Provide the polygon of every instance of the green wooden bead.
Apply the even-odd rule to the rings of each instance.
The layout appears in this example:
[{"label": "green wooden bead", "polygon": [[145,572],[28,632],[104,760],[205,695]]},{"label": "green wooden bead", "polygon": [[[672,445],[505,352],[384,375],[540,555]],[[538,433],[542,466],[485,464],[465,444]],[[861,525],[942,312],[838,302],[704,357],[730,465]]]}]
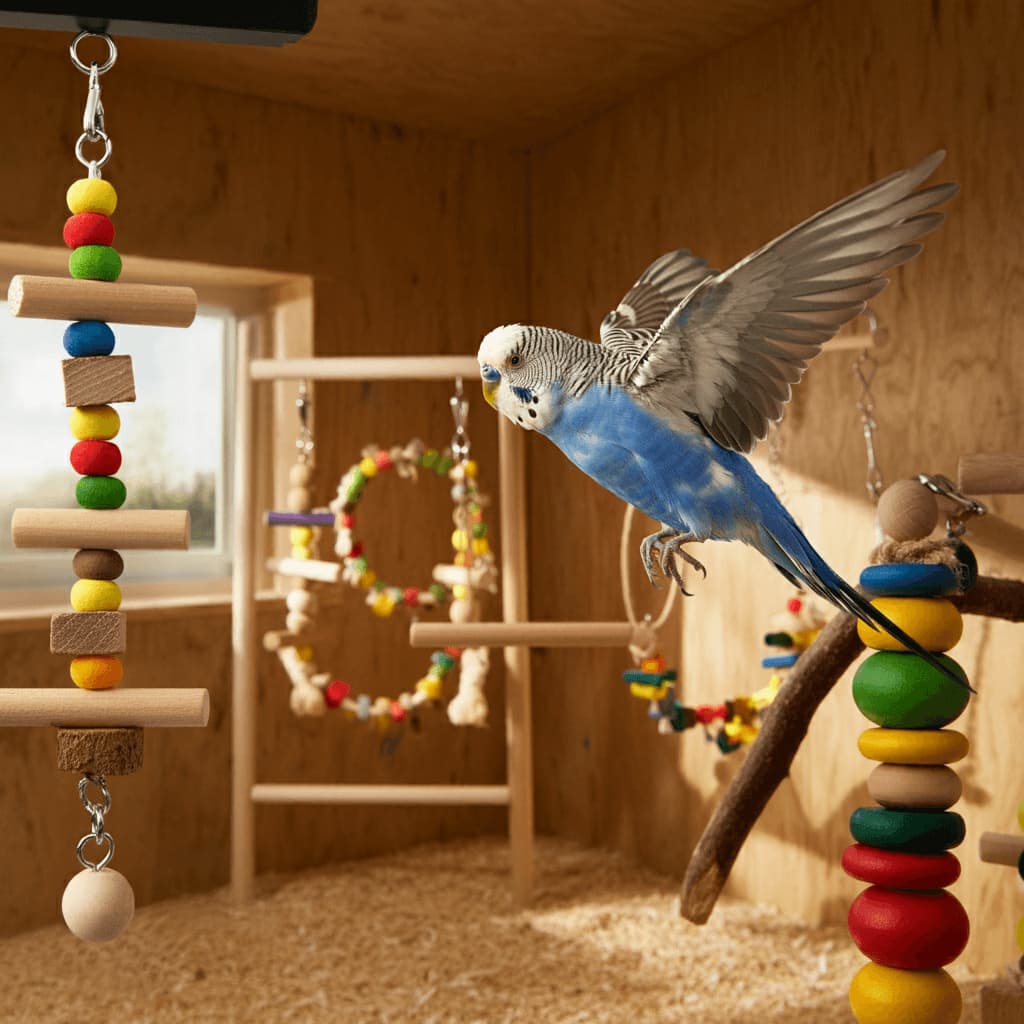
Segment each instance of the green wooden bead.
[{"label": "green wooden bead", "polygon": [[927,854],[939,853],[957,846],[963,842],[966,832],[963,818],[955,812],[922,810],[896,810],[884,808],[857,808],[850,817],[850,831],[856,841],[877,848]]},{"label": "green wooden bead", "polygon": [[[959,687],[928,662],[916,655],[896,652],[880,651],[873,654],[862,663],[853,680],[853,696],[858,707],[867,718],[881,727],[911,729],[934,729],[943,727],[958,718],[966,707],[970,694],[966,688]],[[967,682],[966,674],[959,664],[946,655],[938,654],[936,658]]]},{"label": "green wooden bead", "polygon": [[122,481],[112,476],[82,476],[76,486],[76,500],[81,507],[89,509],[115,509],[121,507],[126,499],[126,488]]},{"label": "green wooden bead", "polygon": [[85,245],[74,249],[69,256],[69,271],[72,277],[78,279],[116,281],[120,275],[122,267],[121,259],[117,251],[110,246],[94,245]]}]

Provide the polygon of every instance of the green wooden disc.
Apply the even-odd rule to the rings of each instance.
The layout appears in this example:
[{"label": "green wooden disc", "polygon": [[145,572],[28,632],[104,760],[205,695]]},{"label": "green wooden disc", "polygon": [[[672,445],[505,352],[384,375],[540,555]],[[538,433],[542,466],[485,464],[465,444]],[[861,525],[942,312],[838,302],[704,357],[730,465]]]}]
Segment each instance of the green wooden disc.
[{"label": "green wooden disc", "polygon": [[82,476],[76,486],[76,500],[81,507],[89,509],[115,509],[120,507],[126,499],[126,488],[122,481],[112,476]]},{"label": "green wooden disc", "polygon": [[957,846],[964,841],[966,832],[963,818],[955,812],[920,810],[895,810],[884,808],[857,808],[850,817],[850,832],[858,842],[877,848],[927,854],[939,853]]},{"label": "green wooden disc", "polygon": [[85,245],[74,249],[69,256],[69,271],[72,277],[78,279],[113,281],[118,280],[122,267],[121,257],[113,247],[98,245]]},{"label": "green wooden disc", "polygon": [[[867,658],[858,669],[853,680],[853,695],[858,708],[869,719],[881,727],[911,729],[938,729],[954,721],[966,707],[970,694],[966,688],[959,687],[928,662],[916,655],[896,652],[879,651]],[[967,682],[966,674],[958,663],[943,653],[935,657]]]}]

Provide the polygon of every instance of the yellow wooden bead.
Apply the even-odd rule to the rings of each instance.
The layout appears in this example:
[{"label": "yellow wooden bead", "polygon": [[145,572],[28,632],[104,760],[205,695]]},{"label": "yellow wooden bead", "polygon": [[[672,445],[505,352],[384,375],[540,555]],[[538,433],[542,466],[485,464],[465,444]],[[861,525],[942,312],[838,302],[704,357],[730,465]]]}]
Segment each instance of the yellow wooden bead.
[{"label": "yellow wooden bead", "polygon": [[1018,804],[1017,815],[1017,819],[1020,827],[1024,832],[1024,799]]},{"label": "yellow wooden bead", "polygon": [[70,414],[70,429],[75,438],[81,440],[93,439],[110,440],[118,434],[120,426],[120,419],[117,411],[108,405],[75,407]]},{"label": "yellow wooden bead", "polygon": [[314,649],[309,645],[299,645],[294,648],[296,657],[303,662],[308,662],[312,660],[314,656]]},{"label": "yellow wooden bead", "polygon": [[123,668],[119,658],[112,656],[80,656],[72,659],[70,666],[70,676],[77,687],[88,690],[102,690],[114,688],[121,682],[123,675]]},{"label": "yellow wooden bead", "polygon": [[473,460],[467,460],[462,465],[463,470],[466,477],[473,478],[477,476],[478,470],[477,463]]},{"label": "yellow wooden bead", "polygon": [[872,728],[863,732],[858,739],[858,748],[864,757],[881,762],[900,764],[936,765],[952,763],[963,759],[969,751],[969,741],[965,735],[955,730],[912,730],[881,728]]},{"label": "yellow wooden bead", "polygon": [[297,546],[293,546],[291,550],[291,557],[300,560],[308,560],[312,558],[312,553],[309,547],[305,545],[301,545]]},{"label": "yellow wooden bead", "polygon": [[851,982],[849,993],[850,1005],[858,1024],[956,1024],[962,1013],[962,996],[956,983],[945,970],[901,970],[869,962],[860,969]]},{"label": "yellow wooden bead", "polygon": [[428,676],[421,679],[417,682],[416,687],[417,691],[424,693],[429,700],[436,700],[440,699],[442,688],[442,681],[437,678]]},{"label": "yellow wooden bead", "polygon": [[361,589],[367,590],[376,582],[377,578],[375,571],[367,569],[359,578],[358,584]]},{"label": "yellow wooden bead", "polygon": [[1018,920],[1016,928],[1016,939],[1018,947],[1024,954],[1024,916]]},{"label": "yellow wooden bead", "polygon": [[457,552],[454,556],[454,564],[459,567],[465,567],[468,560],[465,552]]},{"label": "yellow wooden bead", "polygon": [[79,612],[102,611],[116,611],[120,607],[121,599],[121,592],[119,587],[115,582],[102,580],[80,579],[71,587],[70,600],[73,610]]},{"label": "yellow wooden bead", "polygon": [[463,552],[467,550],[469,546],[469,537],[468,532],[464,529],[458,529],[453,532],[451,540],[453,549],[458,552]]},{"label": "yellow wooden bead", "polygon": [[472,540],[472,553],[476,556],[483,556],[490,553],[490,547],[488,539],[485,537],[483,538],[477,538]]},{"label": "yellow wooden bead", "polygon": [[290,543],[294,546],[308,545],[312,541],[313,535],[313,531],[311,527],[305,526],[294,526],[290,528],[289,535]]},{"label": "yellow wooden bead", "polygon": [[467,600],[470,596],[470,588],[464,584],[455,584],[452,588],[453,597],[457,600]]},{"label": "yellow wooden bead", "polygon": [[[878,597],[871,604],[914,639],[928,651],[946,651],[955,646],[961,637],[963,625],[961,614],[951,602],[942,598],[904,597]],[[878,650],[897,651],[907,651],[906,647],[883,631],[876,630],[859,621],[857,627],[860,639],[867,647]]]},{"label": "yellow wooden bead", "polygon": [[378,471],[378,467],[374,459],[370,457],[365,457],[359,462],[358,467],[361,473],[368,479],[374,477]]},{"label": "yellow wooden bead", "polygon": [[371,610],[377,615],[381,617],[386,617],[390,615],[394,609],[395,603],[386,591],[381,591],[374,600],[371,606]]},{"label": "yellow wooden bead", "polygon": [[110,182],[102,179],[95,178],[77,179],[67,190],[66,199],[68,207],[72,214],[87,212],[103,214],[110,217],[116,208],[117,202],[117,194]]},{"label": "yellow wooden bead", "polygon": [[630,689],[631,695],[641,699],[652,700],[661,700],[667,694],[667,685],[654,685],[638,683],[630,683]]}]

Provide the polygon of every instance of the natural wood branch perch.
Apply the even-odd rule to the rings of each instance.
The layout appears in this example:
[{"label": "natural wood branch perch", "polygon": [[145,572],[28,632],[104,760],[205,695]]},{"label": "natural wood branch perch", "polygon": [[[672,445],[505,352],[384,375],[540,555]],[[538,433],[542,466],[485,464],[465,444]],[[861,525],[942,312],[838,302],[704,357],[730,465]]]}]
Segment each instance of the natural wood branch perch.
[{"label": "natural wood branch perch", "polygon": [[[721,800],[691,856],[682,885],[680,915],[699,925],[708,920],[744,841],[780,783],[786,776],[817,708],[862,649],[853,617],[843,612],[830,621],[813,645],[802,655],[765,716],[760,732],[740,769]],[[963,612],[1019,622],[1024,621],[1024,582],[980,576],[970,592],[953,600]]]}]

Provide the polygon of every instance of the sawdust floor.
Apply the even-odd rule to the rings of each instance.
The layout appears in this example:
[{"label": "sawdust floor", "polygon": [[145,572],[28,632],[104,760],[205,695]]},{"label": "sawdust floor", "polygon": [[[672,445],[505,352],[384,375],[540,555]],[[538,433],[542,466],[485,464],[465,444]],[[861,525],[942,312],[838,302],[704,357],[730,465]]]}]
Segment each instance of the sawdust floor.
[{"label": "sawdust floor", "polygon": [[[422,847],[385,857],[262,881],[260,898],[247,907],[233,906],[222,891],[141,908],[125,937],[108,947],[79,944],[59,925],[0,942],[4,982],[0,1004],[0,1021],[36,1024],[147,1024],[151,1022],[316,1022],[425,1024],[611,1022],[713,1022],[717,1024],[822,1024],[851,1021],[845,994],[849,979],[862,961],[842,928],[809,929],[768,908],[725,901],[703,929],[686,923],[676,914],[676,883],[639,869],[613,854],[543,838],[538,847],[538,898],[530,910],[515,910],[509,894],[507,845],[496,838]],[[977,1022],[978,980],[954,968],[965,994],[965,1022]]]}]

